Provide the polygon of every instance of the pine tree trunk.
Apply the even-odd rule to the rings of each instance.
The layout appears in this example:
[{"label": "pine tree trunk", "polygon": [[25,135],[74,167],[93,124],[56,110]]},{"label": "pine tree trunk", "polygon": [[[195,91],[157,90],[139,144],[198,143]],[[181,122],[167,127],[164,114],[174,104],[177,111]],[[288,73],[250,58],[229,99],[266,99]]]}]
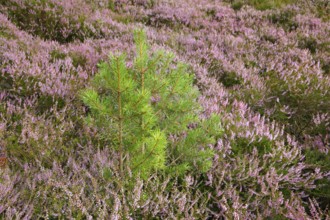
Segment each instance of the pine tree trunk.
[{"label": "pine tree trunk", "polygon": [[117,59],[117,70],[118,84],[117,91],[118,109],[118,114],[119,112],[118,121],[118,130],[119,148],[119,155],[120,173],[122,177],[123,175],[123,145],[122,134],[123,124],[122,107],[121,92],[120,83],[121,83],[119,63]]}]

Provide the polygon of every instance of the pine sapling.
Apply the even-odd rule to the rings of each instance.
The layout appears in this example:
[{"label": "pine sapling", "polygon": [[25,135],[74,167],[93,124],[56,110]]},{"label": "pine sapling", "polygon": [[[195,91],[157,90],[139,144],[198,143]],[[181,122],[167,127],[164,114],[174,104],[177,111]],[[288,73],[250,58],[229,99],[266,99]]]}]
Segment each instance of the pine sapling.
[{"label": "pine sapling", "polygon": [[132,67],[127,68],[125,55],[109,55],[109,61],[99,64],[99,72],[93,79],[92,86],[81,93],[82,101],[92,110],[87,120],[97,128],[101,137],[109,143],[118,153],[118,166],[121,174],[123,175],[127,166],[131,169],[134,175],[139,174],[146,179],[154,171],[161,170],[178,175],[184,174],[188,171],[197,170],[204,172],[210,168],[213,151],[209,146],[215,143],[215,138],[221,133],[219,117],[214,115],[207,119],[201,119],[202,110],[197,100],[199,93],[198,89],[193,85],[194,76],[188,73],[186,65],[174,62],[172,54],[158,51],[150,57],[145,32],[137,29],[135,36],[136,55]]}]

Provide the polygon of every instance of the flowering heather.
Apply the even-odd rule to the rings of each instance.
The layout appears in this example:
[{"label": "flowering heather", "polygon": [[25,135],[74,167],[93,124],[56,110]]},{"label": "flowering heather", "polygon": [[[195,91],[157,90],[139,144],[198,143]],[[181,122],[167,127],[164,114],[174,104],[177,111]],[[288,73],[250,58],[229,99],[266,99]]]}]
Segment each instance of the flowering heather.
[{"label": "flowering heather", "polygon": [[[0,0],[0,207],[0,219],[150,219],[154,218],[165,219],[330,219],[329,206],[330,200],[330,35],[329,4],[324,0],[291,2],[278,0],[275,4],[262,4],[251,0],[239,1],[183,0],[172,1],[136,0],[58,0]],[[200,107],[199,116],[202,120],[216,114],[220,119],[219,134],[215,135],[216,143],[206,146],[213,154],[211,168],[204,172],[191,171],[179,176],[160,171],[151,172],[149,176],[138,177],[127,164],[125,178],[120,174],[117,160],[118,154],[109,138],[100,138],[101,128],[85,123],[91,111],[80,98],[80,92],[91,86],[91,80],[99,70],[98,64],[107,61],[109,53],[125,53],[129,70],[134,63],[133,32],[136,28],[145,30],[151,51],[166,50],[174,55],[173,69],[177,63],[184,63],[188,66],[187,70],[195,75],[194,82],[200,92],[198,99]],[[151,96],[150,103],[154,104],[160,101],[160,96]],[[189,129],[194,128],[196,124],[188,124]]]}]

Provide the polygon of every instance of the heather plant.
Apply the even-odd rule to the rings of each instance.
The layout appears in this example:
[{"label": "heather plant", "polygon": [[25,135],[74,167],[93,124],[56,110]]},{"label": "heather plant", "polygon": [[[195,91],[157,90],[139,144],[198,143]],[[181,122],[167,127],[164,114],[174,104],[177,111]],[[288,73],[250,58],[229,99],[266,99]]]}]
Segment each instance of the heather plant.
[{"label": "heather plant", "polygon": [[[191,176],[187,176],[179,183],[176,179],[168,178],[159,178],[155,174],[146,180],[137,178],[134,185],[131,190],[120,191],[114,184],[117,180],[116,174],[109,180],[102,170],[106,167],[114,170],[116,165],[112,159],[113,153],[110,149],[101,149],[95,152],[95,146],[87,144],[83,149],[77,149],[75,157],[73,153],[64,165],[54,162],[51,168],[40,167],[25,165],[24,172],[14,174],[7,170],[1,170],[0,197],[4,208],[0,212],[1,218],[9,219],[16,218],[36,218],[40,217],[45,218],[99,218],[103,219],[112,218],[177,218],[175,217],[188,218],[192,216],[199,218],[206,218],[208,215],[205,205],[207,198],[198,189],[198,181]],[[26,181],[19,181],[23,179]]]},{"label": "heather plant", "polygon": [[[317,166],[321,168],[321,170],[325,172],[329,172],[330,170],[330,155],[327,153],[321,152],[317,150],[313,149],[306,149],[304,153],[306,158],[306,163],[311,164],[313,164],[313,166]],[[322,209],[326,209],[330,201],[330,183],[329,179],[325,178],[322,179],[317,181],[316,183],[318,187],[309,191],[308,193],[309,193],[319,199],[318,200],[319,205]]]},{"label": "heather plant", "polygon": [[311,38],[301,38],[298,43],[298,47],[301,49],[307,49],[313,54],[315,54],[316,50],[317,50],[318,44],[316,40],[317,39]]},{"label": "heather plant", "polygon": [[180,15],[182,15],[182,12],[178,10],[174,11],[172,7],[168,6],[159,6],[152,10],[148,15],[147,20],[147,24],[156,26],[157,27],[164,26],[175,27],[179,27],[181,22],[183,24],[188,24],[188,18],[187,18],[183,20],[180,19]]},{"label": "heather plant", "polygon": [[5,27],[1,25],[0,30],[0,36],[5,38],[8,39],[13,37],[10,33],[8,29]]},{"label": "heather plant", "polygon": [[235,1],[231,3],[231,7],[236,11],[239,11],[244,5],[245,4],[241,1]]},{"label": "heather plant", "polygon": [[78,5],[73,5],[72,2],[47,0],[46,1],[40,0],[27,1],[25,0],[2,0],[0,3],[0,11],[8,16],[16,25],[30,33],[43,39],[50,40],[54,40],[63,43],[73,42],[75,40],[83,41],[89,38],[102,38],[109,32],[105,28],[109,28],[112,21],[101,22],[97,16],[92,16],[92,9],[84,1],[80,1]]},{"label": "heather plant", "polygon": [[325,21],[329,21],[330,17],[329,15],[330,13],[330,5],[328,1],[326,0],[318,0],[314,1],[303,1],[304,5],[307,9],[313,13],[314,13],[319,17],[323,19]]},{"label": "heather plant", "polygon": [[[307,79],[303,76],[299,79],[300,74],[296,73],[291,76],[286,76],[283,78],[277,73],[272,71],[261,74],[266,78],[266,84],[269,89],[269,95],[275,95],[276,99],[269,98],[265,106],[268,105],[275,107],[271,117],[277,121],[286,124],[287,131],[299,139],[303,137],[312,124],[312,118],[315,113],[326,113],[330,107],[329,102],[329,94],[323,90],[316,89],[311,91],[310,87],[308,87],[308,84],[316,84],[320,86],[328,87],[326,81],[319,81],[315,74],[311,79]],[[295,80],[294,84],[291,80]],[[308,76],[308,73],[304,74]]]},{"label": "heather plant", "polygon": [[[303,162],[304,158],[299,149],[295,141],[289,137],[281,141],[284,130],[278,129],[274,123],[268,124],[263,117],[249,113],[247,106],[242,103],[235,102],[231,111],[235,114],[226,116],[223,124],[225,128],[225,132],[223,140],[219,141],[215,151],[219,154],[212,170],[208,175],[208,180],[207,185],[211,186],[210,192],[221,192],[211,200],[211,204],[217,204],[212,207],[212,213],[218,217],[222,215],[221,212],[225,212],[226,218],[237,218],[237,216],[249,216],[249,218],[266,217],[272,218],[277,215],[284,217],[287,211],[284,202],[289,200],[293,197],[299,196],[303,192],[314,188],[313,180],[320,180],[322,176],[317,170],[308,174],[308,180],[304,178],[304,173],[311,171],[309,166]],[[234,213],[222,210],[235,209]],[[232,206],[234,202],[239,208],[237,209]],[[229,172],[221,171],[221,167],[226,170],[230,170]],[[295,194],[289,195],[293,189]]]},{"label": "heather plant", "polygon": [[[1,50],[0,54],[1,60],[0,64],[1,72],[0,78],[1,106],[1,111],[0,115],[1,121],[6,122],[6,129],[3,131],[2,142],[6,149],[7,155],[11,158],[16,158],[17,162],[22,163],[34,163],[38,156],[43,155],[40,161],[43,166],[51,166],[53,160],[62,159],[67,156],[57,152],[68,150],[68,144],[75,142],[72,140],[68,140],[74,129],[69,132],[72,123],[71,119],[78,120],[75,116],[77,112],[76,106],[68,106],[67,104],[71,102],[73,95],[72,91],[74,86],[79,86],[79,79],[83,71],[78,67],[80,75],[69,59],[60,61],[56,60],[50,62],[48,52],[57,47],[57,44],[45,44],[37,39],[35,40],[30,36],[18,30],[1,14],[1,25],[4,25],[12,37],[10,39],[4,38],[0,38],[0,44]],[[59,123],[63,118],[67,118],[66,113],[71,116],[67,121],[67,130],[62,127],[63,124]],[[14,164],[10,165],[16,169]],[[63,138],[57,138],[58,135]],[[71,82],[75,79],[75,83]]]},{"label": "heather plant", "polygon": [[4,9],[1,10],[7,10],[8,16],[19,26],[26,29],[30,32],[45,39],[52,39],[56,40],[60,42],[67,42],[72,40],[76,38],[81,38],[81,34],[79,29],[74,30],[66,35],[64,32],[65,29],[69,28],[69,25],[80,27],[80,25],[84,23],[84,18],[82,17],[78,20],[71,19],[66,23],[60,21],[60,17],[64,10],[60,6],[49,1],[2,1],[1,4]]},{"label": "heather plant", "polygon": [[298,27],[298,25],[294,20],[295,13],[293,11],[289,10],[285,10],[285,11],[276,12],[272,14],[269,16],[269,20],[273,23],[282,27],[285,31],[289,31],[290,32],[296,30]]},{"label": "heather plant", "polygon": [[321,61],[322,69],[323,70],[325,75],[330,75],[330,62],[328,61],[323,60]]},{"label": "heather plant", "polygon": [[252,6],[258,10],[265,10],[277,8],[284,6],[288,4],[293,4],[297,1],[293,0],[233,0],[229,1],[226,1],[231,3],[231,7],[235,10],[240,10],[244,4]]},{"label": "heather plant", "polygon": [[118,157],[120,172],[124,173],[124,164],[128,164],[134,173],[139,173],[145,178],[149,176],[151,172],[164,169],[181,175],[188,171],[196,170],[200,172],[205,172],[210,168],[213,151],[208,147],[215,142],[215,135],[220,136],[218,117],[214,116],[203,120],[199,118],[201,110],[197,102],[198,90],[193,85],[193,76],[187,73],[187,68],[180,62],[175,68],[171,55],[158,51],[153,57],[149,57],[144,31],[135,31],[136,56],[132,68],[127,68],[124,55],[116,56],[111,55],[108,62],[100,63],[100,71],[94,79],[92,88],[85,90],[82,94],[82,99],[92,112],[88,119],[89,122],[97,127],[100,133],[100,138],[108,141],[110,146],[118,151]]},{"label": "heather plant", "polygon": [[237,76],[235,72],[224,72],[219,78],[220,83],[221,83],[226,87],[232,87],[232,86],[241,84],[241,79]]},{"label": "heather plant", "polygon": [[293,0],[273,0],[269,1],[257,0],[248,0],[248,4],[249,4],[255,7],[256,9],[261,10],[265,10],[269,9],[276,8],[289,4],[293,4],[297,1]]},{"label": "heather plant", "polygon": [[177,8],[175,4],[170,4],[168,5],[162,5],[156,6],[151,9],[150,8],[147,12],[146,17],[142,18],[141,20],[148,25],[154,26],[159,28],[162,27],[169,27],[173,29],[178,30],[181,28],[186,27],[194,28],[198,29],[199,26],[203,24],[196,23],[193,19],[202,15],[197,11],[193,9],[187,8],[178,7]]}]

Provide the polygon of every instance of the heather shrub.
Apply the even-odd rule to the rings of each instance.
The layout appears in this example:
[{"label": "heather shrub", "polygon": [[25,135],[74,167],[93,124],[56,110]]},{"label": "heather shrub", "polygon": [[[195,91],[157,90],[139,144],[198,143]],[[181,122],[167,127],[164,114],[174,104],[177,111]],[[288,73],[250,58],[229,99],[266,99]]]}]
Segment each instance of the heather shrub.
[{"label": "heather shrub", "polygon": [[172,8],[174,7],[170,5],[161,5],[155,7],[148,11],[147,17],[144,19],[147,25],[149,25],[157,27],[169,27],[171,28],[178,29],[184,26],[194,26],[194,23],[192,22],[193,18],[198,16],[198,15],[197,13],[196,15],[194,10],[190,10],[186,8],[176,7]]},{"label": "heather shrub", "polygon": [[141,6],[147,9],[149,8],[153,8],[157,3],[157,1],[153,0],[132,0],[130,1],[129,2],[129,3],[135,6]]},{"label": "heather shrub", "polygon": [[298,48],[304,49],[308,49],[312,54],[315,54],[317,49],[318,49],[318,44],[316,40],[317,39],[311,38],[301,38],[298,43]]},{"label": "heather shrub", "polygon": [[259,156],[261,156],[261,157],[265,154],[269,153],[273,150],[271,149],[277,146],[276,145],[266,138],[260,137],[259,140],[253,141],[252,141],[247,138],[242,137],[238,137],[232,144],[232,152],[236,155],[241,157],[248,154],[251,154],[255,148],[258,152]]},{"label": "heather shrub", "polygon": [[50,54],[50,61],[52,62],[56,62],[58,60],[64,60],[67,56],[66,54],[60,51],[55,49],[56,50],[52,50],[49,54]]},{"label": "heather shrub", "polygon": [[225,87],[228,88],[230,88],[234,86],[241,85],[243,79],[234,71],[229,71],[225,70],[221,62],[215,59],[213,59],[210,63],[208,70],[210,75],[210,76],[215,77],[218,81],[220,83]]},{"label": "heather shrub", "polygon": [[[311,183],[321,178],[318,173],[309,173],[308,176],[314,180],[304,178],[303,173],[309,172],[308,167],[303,162],[303,157],[298,151],[298,149],[290,149],[290,147],[285,147],[280,144],[273,145],[265,151],[259,153],[260,149],[266,149],[267,142],[272,142],[265,137],[264,141],[254,143],[255,146],[251,152],[247,148],[252,145],[242,141],[237,141],[238,146],[233,140],[230,144],[227,142],[222,142],[218,149],[220,154],[215,164],[214,169],[208,176],[211,189],[208,191],[212,193],[210,204],[215,204],[212,209],[212,213],[218,213],[219,217],[223,211],[226,218],[232,218],[236,215],[243,216],[249,216],[249,218],[255,218],[260,217],[273,219],[275,216],[285,218],[287,211],[286,202],[290,201],[293,197],[298,196],[304,192],[314,188],[314,184],[308,185],[307,181]],[[232,154],[225,153],[229,146],[231,146],[231,150]],[[224,211],[224,210],[232,209],[236,211]],[[227,169],[226,173],[222,169]],[[225,158],[221,155],[225,154]],[[225,168],[220,168],[225,165]]]},{"label": "heather shrub", "polygon": [[327,62],[327,61],[322,60],[321,63],[322,66],[321,67],[324,72],[325,75],[330,75],[330,61]]},{"label": "heather shrub", "polygon": [[87,58],[83,55],[75,52],[71,52],[68,54],[69,56],[72,60],[72,65],[77,68],[79,66],[84,67],[87,62]]},{"label": "heather shrub", "polygon": [[[87,144],[82,148],[77,150],[62,164],[54,162],[51,168],[41,167],[41,168],[25,164],[24,172],[13,174],[6,170],[1,170],[0,197],[4,208],[0,214],[2,218],[11,219],[15,216],[31,218],[100,218],[104,219],[111,218],[165,218],[169,219],[178,217],[187,218],[193,216],[197,218],[206,218],[208,214],[205,205],[207,198],[198,189],[198,181],[191,176],[187,176],[180,181],[166,177],[153,175],[145,181],[137,177],[131,190],[123,190],[118,187],[118,173],[114,173],[109,180],[102,171],[105,167],[115,171],[115,164],[111,159],[114,154],[108,149],[99,150],[95,152],[95,146]],[[19,192],[19,196],[13,196]]]},{"label": "heather shrub", "polygon": [[293,11],[289,10],[284,10],[286,11],[282,11],[274,13],[268,16],[268,18],[272,23],[277,25],[281,27],[286,31],[290,32],[295,30],[298,28],[298,24],[294,20],[295,13]]},{"label": "heather shrub", "polygon": [[235,1],[230,1],[231,3],[231,7],[235,10],[240,10],[244,4],[252,6],[258,10],[265,10],[277,8],[284,6],[288,4],[292,4],[296,2],[295,0],[233,0]]},{"label": "heather shrub", "polygon": [[100,72],[94,79],[93,87],[83,92],[82,97],[85,104],[91,109],[92,113],[88,119],[89,122],[98,128],[100,137],[108,142],[118,153],[118,159],[121,173],[124,173],[124,163],[128,165],[134,173],[146,178],[154,171],[166,169],[170,173],[181,175],[188,171],[206,172],[211,166],[211,158],[214,152],[208,147],[215,142],[215,137],[220,135],[219,120],[215,115],[207,119],[200,119],[201,109],[197,102],[198,90],[193,85],[193,76],[187,73],[187,68],[181,62],[175,67],[170,54],[158,52],[150,58],[144,32],[138,31],[135,36],[136,52],[136,57],[131,68],[126,67],[124,55],[110,57],[109,63],[101,63]]},{"label": "heather shrub", "polygon": [[173,26],[178,25],[178,19],[175,14],[179,14],[174,12],[172,8],[168,6],[166,7],[162,6],[164,7],[158,7],[151,11],[148,15],[146,23],[157,27],[164,26],[175,27]]},{"label": "heather shrub", "polygon": [[70,107],[61,99],[55,100],[51,98],[36,97],[20,99],[16,98],[16,101],[11,101],[9,96],[5,102],[5,104],[1,110],[0,118],[8,123],[3,133],[4,137],[2,140],[8,156],[11,160],[10,167],[13,171],[21,170],[23,164],[27,163],[49,168],[55,161],[61,163],[68,158],[68,153],[77,147],[77,139],[80,143],[84,143],[84,137],[79,136],[77,130],[82,129],[79,126],[80,117],[75,115],[81,110]]},{"label": "heather shrub", "polygon": [[40,115],[47,113],[51,108],[55,108],[59,110],[63,109],[65,105],[65,101],[63,98],[59,97],[52,96],[48,95],[43,95],[39,97],[38,96],[38,101],[36,107],[36,113]]},{"label": "heather shrub", "polygon": [[217,11],[216,8],[212,8],[210,7],[205,10],[206,15],[212,17],[212,18],[215,17]]},{"label": "heather shrub", "polygon": [[[268,115],[269,118],[276,121],[284,126],[286,132],[295,136],[298,140],[310,148],[304,152],[306,159],[306,163],[316,167],[321,167],[321,170],[326,173],[330,171],[328,164],[328,150],[329,136],[328,138],[329,129],[327,125],[329,122],[321,116],[314,117],[317,115],[327,114],[330,104],[330,97],[328,92],[324,92],[328,89],[321,89],[318,87],[328,88],[328,82],[316,75],[305,73],[300,79],[296,72],[291,76],[286,76],[282,78],[278,73],[272,71],[263,73],[261,76],[266,78],[266,85],[269,90],[269,95],[265,96],[265,101],[262,106],[253,103],[252,107],[263,115]],[[318,188],[310,190],[310,195],[315,196],[320,203],[324,210],[329,202],[329,193],[328,188],[330,183],[328,177],[317,181]]]},{"label": "heather shrub", "polygon": [[[72,120],[78,124],[79,118],[76,114],[80,111],[78,105],[74,105],[72,101],[74,96],[73,92],[75,87],[79,87],[81,81],[80,74],[85,73],[78,67],[79,73],[73,65],[71,59],[61,59],[54,53],[49,53],[49,51],[57,51],[61,53],[57,45],[52,43],[46,44],[41,41],[19,31],[9,23],[2,22],[7,28],[13,38],[8,39],[0,37],[0,45],[1,49],[0,56],[0,67],[1,71],[0,78],[0,97],[2,104],[0,108],[0,115],[1,121],[5,122],[5,129],[2,131],[3,137],[1,141],[11,162],[9,165],[13,170],[19,169],[20,165],[26,163],[36,164],[38,160],[42,166],[50,167],[54,160],[64,160],[68,156],[62,153],[73,147],[68,147],[75,142],[75,135],[70,134],[76,132],[72,127]],[[1,13],[1,20],[4,16]],[[66,122],[61,122],[65,119]]]},{"label": "heather shrub", "polygon": [[321,68],[323,71],[324,76],[329,76],[330,74],[330,60],[329,56],[330,54],[330,42],[325,42],[327,43],[318,44],[318,50],[325,54],[325,57],[323,57],[319,58],[320,62]]},{"label": "heather shrub", "polygon": [[[321,208],[324,209],[328,208],[328,206],[330,202],[330,182],[329,178],[324,178],[315,182],[318,187],[309,191],[308,193],[317,198],[317,200]],[[306,149],[304,153],[306,159],[306,163],[311,164],[314,166],[316,166],[320,167],[323,172],[329,172],[330,170],[330,154],[328,153],[321,152],[317,150],[313,149]]]},{"label": "heather shrub", "polygon": [[330,5],[328,1],[326,0],[316,0],[314,1],[307,1],[303,2],[306,4],[304,6],[308,9],[313,13],[314,13],[319,17],[323,19],[325,21],[329,21],[330,19],[330,15],[329,17],[330,11]]},{"label": "heather shrub", "polygon": [[5,27],[0,24],[1,25],[0,28],[0,37],[4,37],[4,38],[8,39],[13,37],[9,30]]},{"label": "heather shrub", "polygon": [[11,90],[13,87],[13,80],[7,72],[3,71],[3,72],[0,77],[0,85],[3,90]]},{"label": "heather shrub", "polygon": [[289,4],[293,4],[297,1],[293,0],[270,0],[272,1],[266,0],[268,1],[262,0],[248,0],[248,4],[249,4],[255,7],[256,9],[261,10],[265,10],[269,9],[276,8]]},{"label": "heather shrub", "polygon": [[[1,8],[1,12],[5,14],[20,28],[34,35],[47,40],[54,40],[63,43],[71,42],[75,40],[79,40],[82,41],[87,38],[97,38],[102,36],[101,28],[97,21],[87,21],[90,12],[86,9],[87,6],[82,2],[79,8],[81,11],[74,8],[75,6],[63,1],[58,1],[46,0],[48,1],[38,0],[29,1],[23,0],[3,0],[0,2]],[[70,12],[70,7],[72,7],[72,12]]]},{"label": "heather shrub", "polygon": [[35,77],[31,76],[22,76],[17,79],[16,79],[6,71],[6,67],[2,67],[5,69],[0,77],[0,83],[2,87],[3,91],[6,91],[21,97],[29,96],[35,93],[36,89],[34,88],[38,81]]},{"label": "heather shrub", "polygon": [[235,72],[225,72],[219,76],[219,80],[221,84],[222,83],[225,87],[231,87],[236,85],[240,85],[242,80]]},{"label": "heather shrub", "polygon": [[277,42],[277,39],[274,37],[269,35],[265,35],[261,37],[261,39],[272,43],[273,44]]},{"label": "heather shrub", "polygon": [[241,1],[234,1],[231,5],[231,6],[235,11],[239,11],[244,5],[245,4]]},{"label": "heather shrub", "polygon": [[[3,10],[7,10],[8,16],[16,24],[21,28],[26,30],[31,33],[45,39],[51,39],[56,40],[60,42],[67,42],[72,40],[78,36],[77,33],[72,32],[69,36],[63,36],[64,29],[68,28],[68,24],[63,23],[60,25],[58,25],[60,21],[60,17],[63,13],[63,9],[60,7],[56,7],[57,5],[47,1],[21,1],[23,2],[15,1],[2,1]],[[81,22],[73,20],[69,21],[75,25],[82,24],[84,18],[81,18]]]},{"label": "heather shrub", "polygon": [[[321,86],[327,87],[327,82],[319,79],[317,75],[311,75],[301,76],[302,77],[297,79],[298,73],[282,78],[277,72],[272,71],[268,72],[262,73],[262,77],[266,78],[266,84],[269,91],[269,96],[277,97],[272,99],[270,98],[263,104],[269,108],[274,108],[274,110],[270,116],[273,119],[286,125],[286,131],[292,134],[300,140],[312,124],[312,118],[315,113],[326,113],[330,106],[330,97],[328,93],[323,90],[317,89],[311,90],[311,88]],[[306,78],[311,76],[311,79]]]},{"label": "heather shrub", "polygon": [[[90,67],[90,62],[95,60],[89,60],[88,57],[89,54],[82,53],[81,51],[76,51],[73,49],[71,49],[64,51],[60,49],[54,49],[56,50],[52,50],[49,54],[49,61],[55,64],[57,63],[70,61],[73,67],[76,69],[82,68],[87,71]],[[102,59],[99,57],[93,57],[93,59],[97,60]],[[89,52],[92,53],[92,52],[93,51]],[[94,65],[93,68],[95,68]]]}]

